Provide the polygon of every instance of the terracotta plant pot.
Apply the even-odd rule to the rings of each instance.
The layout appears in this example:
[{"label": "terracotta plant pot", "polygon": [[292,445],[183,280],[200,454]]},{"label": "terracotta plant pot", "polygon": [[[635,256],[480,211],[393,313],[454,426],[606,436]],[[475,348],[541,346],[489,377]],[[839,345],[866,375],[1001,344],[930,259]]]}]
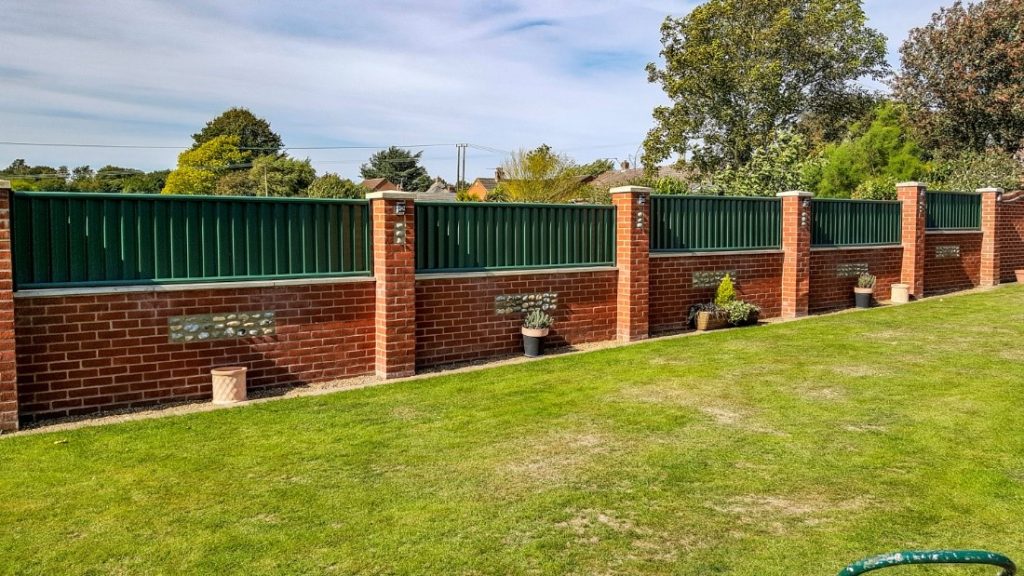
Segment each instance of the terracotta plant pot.
[{"label": "terracotta plant pot", "polygon": [[872,304],[874,288],[866,288],[854,287],[855,299],[856,308],[870,308]]},{"label": "terracotta plant pot", "polygon": [[213,389],[213,404],[232,404],[247,400],[247,388],[246,379],[247,367],[224,367],[211,370]]},{"label": "terracotta plant pot", "polygon": [[713,330],[723,328],[729,325],[728,319],[726,316],[705,311],[697,312],[695,324],[698,331],[702,331]]},{"label": "terracotta plant pot", "polygon": [[1017,269],[1019,270],[1015,270],[1016,281],[1019,283],[1024,283],[1024,269]]},{"label": "terracotta plant pot", "polygon": [[524,354],[529,357],[537,357],[543,354],[543,341],[549,332],[549,328],[529,328],[523,327],[521,330],[523,336]]},{"label": "terracotta plant pot", "polygon": [[891,301],[895,304],[903,304],[909,302],[909,284],[893,284],[891,287]]}]

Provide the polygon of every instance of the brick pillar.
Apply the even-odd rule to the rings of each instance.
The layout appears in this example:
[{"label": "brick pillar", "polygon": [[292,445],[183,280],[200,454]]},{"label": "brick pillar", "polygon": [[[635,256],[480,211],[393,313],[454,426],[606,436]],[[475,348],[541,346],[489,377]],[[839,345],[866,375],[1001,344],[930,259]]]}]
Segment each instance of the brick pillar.
[{"label": "brick pillar", "polygon": [[782,318],[794,318],[808,315],[809,304],[811,229],[811,206],[812,192],[790,191],[776,194],[782,201],[782,247],[784,254],[782,277],[781,314]]},{"label": "brick pillar", "polygon": [[650,188],[633,186],[611,188],[612,202],[616,209],[616,264],[618,269],[617,292],[617,311],[616,334],[620,343],[646,339],[649,334],[649,264]]},{"label": "brick pillar", "polygon": [[980,286],[997,286],[1000,281],[1001,265],[998,240],[998,227],[999,211],[1003,190],[999,188],[983,188],[976,191],[981,195],[981,229],[983,234],[981,247]]},{"label": "brick pillar", "polygon": [[923,184],[916,182],[905,182],[897,185],[897,192],[898,200],[902,202],[901,214],[902,220],[902,245],[903,249],[901,275],[901,283],[909,285],[909,295],[918,299],[924,296],[925,261],[926,251],[926,217],[927,213],[926,198],[926,188]]},{"label": "brick pillar", "polygon": [[373,266],[376,285],[375,308],[375,338],[376,342],[375,373],[379,378],[388,379],[413,375],[415,371],[415,237],[413,193],[405,192],[386,191],[367,194],[371,204],[372,224]]},{"label": "brick pillar", "polygon": [[11,185],[9,181],[0,180],[0,432],[18,430],[18,407],[15,344],[13,283],[10,214],[10,208],[12,196]]}]

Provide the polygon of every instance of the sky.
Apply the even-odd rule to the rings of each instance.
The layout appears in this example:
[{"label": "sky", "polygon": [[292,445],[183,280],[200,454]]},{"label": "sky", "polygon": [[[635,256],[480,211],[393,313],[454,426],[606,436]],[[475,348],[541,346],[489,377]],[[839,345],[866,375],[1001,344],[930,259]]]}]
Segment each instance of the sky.
[{"label": "sky", "polygon": [[[230,2],[134,0],[10,0],[0,24],[0,141],[150,146],[158,148],[80,148],[0,144],[0,170],[17,157],[34,164],[99,167],[108,164],[151,170],[174,167],[178,152],[191,145],[191,135],[227,107],[242,106],[267,119],[288,147],[354,147],[347,149],[291,149],[292,156],[311,159],[318,173],[333,172],[359,181],[359,167],[376,148],[397,144],[421,151],[430,173],[454,181],[457,142],[490,148],[469,150],[467,177],[490,176],[508,151],[545,143],[583,163],[599,158],[633,159],[651,123],[651,109],[666,101],[658,86],[646,82],[645,64],[659,61],[660,25],[667,15],[683,16],[698,2],[569,0],[389,1],[289,1],[234,0]],[[926,24],[934,11],[951,0],[866,0],[869,24],[889,37],[890,62],[898,67],[898,47],[911,28]]]}]

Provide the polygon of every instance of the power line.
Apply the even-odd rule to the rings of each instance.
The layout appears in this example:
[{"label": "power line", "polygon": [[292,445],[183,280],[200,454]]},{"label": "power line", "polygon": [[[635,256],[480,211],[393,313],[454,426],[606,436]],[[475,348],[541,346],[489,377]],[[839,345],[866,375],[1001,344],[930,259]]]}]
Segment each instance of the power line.
[{"label": "power line", "polygon": [[[167,149],[182,150],[189,147],[177,146],[155,145],[116,144],[80,143],[0,141],[0,145],[11,146],[56,147],[89,148],[140,149]],[[429,144],[419,144],[376,146],[295,146],[269,147],[239,147],[240,150],[258,151],[277,150],[371,150],[384,149],[394,146],[400,148],[420,148],[454,146],[454,143],[433,143]]]}]

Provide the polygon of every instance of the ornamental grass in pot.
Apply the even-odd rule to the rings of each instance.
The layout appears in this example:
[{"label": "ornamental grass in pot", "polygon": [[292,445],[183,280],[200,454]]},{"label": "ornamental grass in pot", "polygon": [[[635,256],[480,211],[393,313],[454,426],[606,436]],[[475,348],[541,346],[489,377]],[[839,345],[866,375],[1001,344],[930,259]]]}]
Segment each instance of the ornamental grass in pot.
[{"label": "ornamental grass in pot", "polygon": [[756,324],[759,320],[760,308],[754,304],[736,298],[735,289],[733,282],[729,274],[725,274],[717,288],[715,298],[713,302],[697,304],[690,307],[688,320],[697,330],[702,331],[724,328],[729,325],[744,326]]},{"label": "ornamental grass in pot", "polygon": [[876,280],[876,276],[866,273],[862,273],[858,278],[856,287],[854,289],[856,308],[870,308],[872,305],[873,296]]},{"label": "ornamental grass in pot", "polygon": [[553,323],[552,317],[539,309],[534,309],[525,316],[523,322],[522,329],[524,352],[527,357],[536,357],[542,355],[543,351],[544,338],[548,335],[550,327]]}]

